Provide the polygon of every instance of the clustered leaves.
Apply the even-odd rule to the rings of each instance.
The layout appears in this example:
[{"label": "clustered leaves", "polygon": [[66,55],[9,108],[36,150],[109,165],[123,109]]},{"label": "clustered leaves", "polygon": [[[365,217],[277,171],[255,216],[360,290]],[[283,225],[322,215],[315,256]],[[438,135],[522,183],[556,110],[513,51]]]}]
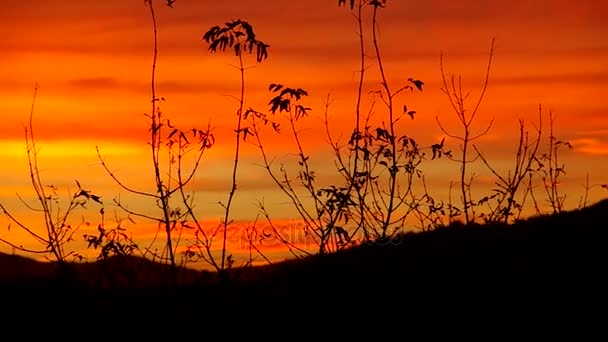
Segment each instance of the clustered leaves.
[{"label": "clustered leaves", "polygon": [[269,103],[270,107],[270,112],[275,115],[277,111],[290,113],[293,107],[294,114],[294,118],[296,121],[303,117],[308,115],[308,113],[311,109],[310,107],[306,107],[300,104],[294,104],[292,108],[292,100],[299,101],[304,96],[308,96],[308,92],[300,88],[295,89],[293,88],[285,87],[281,84],[273,84],[275,83],[269,85],[269,91],[277,95],[271,99]]},{"label": "clustered leaves", "polygon": [[254,50],[258,64],[268,58],[268,49],[270,46],[259,40],[257,40],[253,28],[248,22],[239,19],[224,23],[225,27],[214,26],[203,35],[203,40],[209,44],[208,48],[210,52],[222,51],[231,48],[235,55],[240,57],[244,52],[252,54]]},{"label": "clustered leaves", "polygon": [[127,230],[119,226],[111,229],[107,230],[101,225],[97,226],[98,234],[85,234],[84,238],[87,243],[87,248],[99,249],[99,253],[97,257],[98,260],[105,260],[111,257],[124,257],[132,255],[138,249],[138,245],[133,240],[131,236],[127,234]]}]

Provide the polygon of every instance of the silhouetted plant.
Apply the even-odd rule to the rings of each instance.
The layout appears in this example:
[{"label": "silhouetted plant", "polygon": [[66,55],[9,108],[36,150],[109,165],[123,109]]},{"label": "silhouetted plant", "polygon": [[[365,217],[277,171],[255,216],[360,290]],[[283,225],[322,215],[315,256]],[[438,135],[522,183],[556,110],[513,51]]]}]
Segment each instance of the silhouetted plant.
[{"label": "silhouetted plant", "polygon": [[[105,211],[103,207],[100,211],[101,219],[101,223],[98,225],[96,234],[84,234],[83,237],[87,243],[87,248],[92,248],[99,251],[95,271],[93,275],[96,285],[101,287],[106,283],[114,281],[117,275],[120,274],[128,279],[129,283],[121,286],[130,285],[136,285],[137,271],[130,264],[134,263],[128,258],[137,254],[144,255],[139,249],[138,245],[134,240],[131,234],[128,233],[127,229],[122,227],[122,220],[116,217],[116,226],[112,228],[106,228],[105,215]],[[126,219],[133,222],[130,218]]]},{"label": "silhouetted plant", "polygon": [[[359,72],[359,76],[357,88],[357,96],[355,108],[355,127],[353,133],[354,138],[351,145],[354,145],[354,158],[352,162],[352,176],[356,177],[365,176],[365,172],[359,172],[361,151],[360,144],[362,140],[361,129],[361,104],[363,96],[363,86],[365,78],[366,69],[366,54],[363,15],[364,8],[367,4],[367,0],[350,0],[349,3],[350,8],[356,21],[358,31],[357,33],[359,45],[359,59],[360,63]],[[369,240],[370,236],[364,222],[365,214],[365,202],[362,191],[359,191],[360,188],[355,188],[358,199],[358,213],[359,219],[355,233],[362,229],[365,240]],[[347,175],[345,176],[350,178],[349,182],[349,193],[354,190],[355,185],[360,185],[362,184],[348,175]],[[346,0],[340,0],[338,3],[339,6],[346,5]],[[340,153],[336,153],[339,160],[341,158]],[[337,146],[333,143],[335,152]],[[328,138],[332,136],[327,132]],[[354,10],[356,4],[356,12]]]},{"label": "silhouetted plant", "polygon": [[473,133],[471,127],[474,121],[487,89],[494,48],[494,38],[491,44],[487,68],[483,85],[479,96],[472,111],[467,110],[465,103],[471,93],[464,93],[462,86],[462,77],[448,76],[444,69],[443,52],[440,57],[440,66],[443,85],[442,91],[446,95],[455,114],[462,127],[462,132],[460,135],[451,133],[444,127],[436,115],[436,120],[442,132],[447,136],[461,142],[460,147],[461,152],[459,157],[448,156],[448,158],[457,162],[460,164],[460,191],[461,195],[462,211],[464,215],[465,222],[468,223],[475,220],[475,203],[471,197],[471,187],[475,174],[471,175],[468,181],[467,165],[477,160],[478,156],[469,159],[471,143],[487,134],[493,123],[492,119],[487,127],[479,133]]},{"label": "silhouetted plant", "polygon": [[[145,3],[149,9],[152,21],[153,37],[153,57],[151,71],[151,112],[144,115],[149,119],[149,127],[150,139],[148,143],[151,149],[153,175],[156,188],[154,192],[140,191],[126,185],[118,179],[108,166],[97,148],[97,153],[102,166],[119,186],[128,192],[153,201],[162,213],[157,217],[132,210],[118,198],[113,199],[115,203],[130,216],[150,220],[158,223],[158,229],[164,232],[165,238],[164,249],[160,252],[152,249],[155,239],[149,246],[144,249],[144,257],[150,254],[156,259],[169,263],[171,272],[171,280],[174,285],[177,281],[177,263],[175,255],[184,229],[193,229],[192,224],[188,221],[188,217],[195,217],[192,213],[192,197],[185,194],[184,189],[192,180],[200,164],[204,152],[213,146],[214,138],[209,129],[203,130],[194,128],[185,130],[180,129],[171,124],[160,109],[160,103],[166,99],[157,96],[156,89],[156,72],[158,52],[158,41],[156,17],[152,0],[146,0]],[[189,171],[183,161],[184,155],[192,154],[192,162]],[[161,161],[161,156],[166,156],[169,161],[166,166],[166,177],[162,171],[165,166]],[[187,210],[183,210],[181,206],[185,206]],[[170,7],[173,3],[167,3]]]},{"label": "silhouetted plant", "polygon": [[[226,204],[220,202],[224,209],[225,215],[220,227],[211,236],[216,235],[220,228],[223,228],[222,241],[221,259],[218,271],[224,272],[227,266],[231,268],[233,259],[231,255],[226,256],[226,249],[227,231],[228,227],[231,222],[231,207],[237,187],[238,166],[239,162],[241,138],[245,141],[248,135],[252,134],[249,128],[242,125],[243,121],[245,97],[245,71],[246,69],[243,54],[255,54],[256,62],[260,63],[268,58],[268,50],[269,46],[262,41],[258,40],[252,26],[246,21],[239,19],[228,22],[222,27],[218,26],[214,26],[207,31],[203,36],[203,40],[208,44],[209,51],[214,52],[232,50],[238,59],[238,68],[241,79],[241,84],[240,95],[238,99],[239,105],[237,112],[237,119],[235,155],[232,173],[232,184]],[[209,239],[205,238],[204,243],[214,238]],[[211,259],[212,257],[208,252],[207,254]]]},{"label": "silhouetted plant", "polygon": [[539,123],[536,136],[530,141],[529,133],[525,129],[523,120],[519,120],[519,137],[515,160],[513,168],[509,170],[506,175],[501,173],[494,167],[489,162],[473,143],[473,147],[482,161],[496,178],[495,183],[496,187],[491,195],[484,197],[475,203],[476,206],[487,204],[489,211],[488,213],[481,213],[480,216],[485,222],[510,222],[514,219],[519,219],[523,210],[527,196],[530,192],[530,188],[526,188],[522,196],[518,198],[518,193],[523,182],[532,175],[534,171],[532,167],[537,158],[537,153],[541,139],[542,131],[542,113],[539,107]]},{"label": "silhouetted plant", "polygon": [[[553,214],[557,214],[563,210],[567,194],[560,192],[560,179],[566,174],[565,165],[560,161],[559,154],[560,150],[564,148],[572,149],[574,147],[567,141],[558,140],[554,134],[554,117],[551,111],[549,113],[549,133],[547,147],[547,151],[536,158],[535,157],[536,174],[540,177],[545,195],[545,200],[549,206]],[[532,196],[537,214],[542,214],[535,197]]]},{"label": "silhouetted plant", "polygon": [[132,237],[123,226],[122,228],[120,220],[117,220],[117,224],[115,228],[105,229],[104,211],[103,207],[100,211],[102,218],[102,223],[97,226],[98,234],[86,234],[83,236],[88,245],[87,248],[99,249],[99,253],[96,259],[105,260],[111,257],[119,257],[132,256],[139,246],[134,241]]},{"label": "silhouetted plant", "polygon": [[[371,27],[371,38],[382,89],[371,92],[372,102],[364,124],[360,115],[360,99],[363,80],[359,82],[357,108],[357,124],[346,146],[342,146],[331,137],[328,120],[326,115],[327,134],[336,155],[340,173],[348,182],[350,191],[356,192],[359,203],[359,222],[356,231],[363,230],[365,240],[376,239],[385,239],[405,228],[406,219],[413,213],[419,211],[424,207],[429,210],[429,215],[433,214],[439,207],[427,193],[420,196],[414,192],[414,181],[423,182],[423,174],[420,166],[426,155],[425,149],[432,154],[431,160],[452,152],[444,150],[444,141],[426,147],[419,145],[413,136],[396,133],[402,128],[397,125],[404,118],[414,119],[416,112],[405,105],[397,106],[398,96],[405,91],[423,91],[424,82],[413,78],[407,78],[406,83],[395,90],[389,83],[384,67],[378,36],[378,11],[386,6],[386,1],[354,1],[349,3],[351,10],[357,8],[356,18],[359,28],[361,55],[361,76],[369,67],[364,64],[364,50],[362,24],[362,10],[365,5],[372,10]],[[385,107],[387,119],[380,124],[375,124],[371,117],[374,108],[379,101]],[[346,1],[339,1],[339,5],[346,5]],[[425,214],[417,218],[431,218]],[[344,155],[344,148],[349,149]]]},{"label": "silhouetted plant", "polygon": [[[266,220],[270,228],[270,231],[263,231],[262,235],[258,241],[260,243],[267,239],[272,239],[279,242],[285,246],[294,257],[300,259],[306,256],[310,256],[314,254],[307,250],[297,246],[297,242],[290,241],[290,237],[284,237],[280,230],[273,221],[268,211],[264,205],[263,201],[258,202],[258,207]],[[304,224],[303,229],[305,236],[310,236],[309,226],[305,225]],[[289,194],[289,189],[286,188],[287,192],[283,190],[285,193]],[[291,201],[296,201],[300,198],[295,198]],[[318,243],[318,240],[314,241]],[[261,255],[266,259],[264,255]]]},{"label": "silhouetted plant", "polygon": [[254,249],[256,254],[262,257],[269,266],[273,264],[271,260],[267,258],[265,254],[258,248],[257,244],[261,244],[262,241],[266,236],[264,232],[259,230],[257,225],[259,214],[252,224],[248,225],[245,231],[248,244],[249,260],[245,266],[249,266],[251,272],[253,268],[255,259],[258,257],[254,257]]},{"label": "silhouetted plant", "polygon": [[35,137],[33,121],[38,85],[36,85],[28,123],[24,127],[30,182],[35,194],[35,204],[28,203],[17,194],[18,198],[22,201],[26,208],[36,214],[40,214],[42,218],[40,226],[45,230],[39,233],[40,228],[31,226],[15,216],[11,212],[6,206],[0,203],[0,209],[8,218],[10,222],[8,228],[9,232],[13,224],[32,238],[41,245],[41,249],[31,249],[10,241],[6,238],[0,238],[0,242],[7,244],[16,250],[29,253],[42,254],[48,259],[58,262],[64,272],[69,272],[67,263],[69,259],[84,259],[81,255],[73,251],[67,251],[66,247],[68,243],[74,240],[74,235],[80,228],[83,222],[74,225],[71,220],[75,210],[79,208],[84,208],[89,201],[93,201],[102,204],[101,198],[87,190],[83,189],[78,181],[76,181],[77,189],[67,200],[67,205],[58,194],[58,188],[53,185],[46,184],[43,180],[38,160],[39,148]]},{"label": "silhouetted plant", "polygon": [[[421,174],[417,168],[420,164],[423,156],[420,152],[419,147],[414,139],[405,135],[397,137],[396,128],[397,121],[407,115],[413,118],[415,111],[408,110],[407,106],[403,106],[403,113],[396,113],[395,104],[395,97],[401,92],[408,89],[413,91],[414,87],[422,92],[423,82],[409,78],[408,85],[402,87],[395,91],[391,90],[384,68],[383,61],[377,36],[377,22],[378,10],[385,7],[385,1],[372,1],[368,3],[373,7],[372,22],[372,39],[383,90],[377,93],[387,109],[388,119],[388,127],[376,127],[374,134],[367,131],[363,134],[364,141],[368,141],[365,150],[370,151],[370,147],[375,150],[372,158],[374,167],[380,165],[386,167],[376,176],[380,178],[384,170],[388,173],[388,204],[383,198],[383,190],[379,178],[371,180],[371,193],[377,207],[372,212],[371,218],[379,224],[381,233],[380,238],[386,238],[403,228],[410,208],[406,208],[405,213],[399,216],[398,211],[405,202],[407,197],[413,195],[411,186],[413,177]],[[398,188],[398,172],[403,170],[408,178],[405,193],[400,192]],[[394,224],[398,224],[391,234],[388,229]],[[437,147],[434,151],[443,149],[443,141]],[[369,180],[373,177],[371,168],[368,173]],[[405,162],[400,165],[400,157],[404,157]],[[379,206],[380,202],[384,207],[383,211]]]},{"label": "silhouetted plant", "polygon": [[[299,121],[308,116],[311,108],[301,104],[300,100],[309,95],[306,90],[299,88],[292,88],[279,84],[270,84],[269,91],[274,95],[269,102],[269,115],[250,109],[246,113],[246,118],[251,119],[256,145],[261,153],[264,167],[280,190],[288,196],[298,213],[304,225],[303,229],[306,236],[311,236],[318,246],[318,250],[321,254],[342,248],[350,243],[350,237],[342,225],[347,223],[352,215],[349,211],[355,203],[350,197],[346,187],[334,185],[323,187],[317,185],[315,172],[310,165],[310,156],[305,151],[300,136],[298,127]],[[264,126],[270,125],[279,134],[279,123],[268,118],[277,114],[283,114],[289,126],[291,137],[296,145],[299,170],[295,177],[290,175],[285,165],[281,164],[279,171],[274,170],[272,166],[273,162],[269,157],[264,146],[261,133]],[[270,216],[261,202],[260,208],[272,227],[276,238],[285,243],[295,256],[309,253],[288,242],[278,231],[271,222]],[[298,191],[300,187],[304,189],[305,195]]]},{"label": "silhouetted plant", "polygon": [[[397,123],[406,117],[413,119],[416,112],[403,105],[403,110],[397,112],[395,103],[398,96],[406,91],[422,91],[424,82],[413,78],[407,78],[406,82],[394,91],[390,86],[384,68],[377,35],[377,11],[385,6],[385,1],[354,1],[349,5],[352,11],[358,4],[356,17],[359,28],[359,38],[361,49],[361,66],[355,111],[355,127],[348,143],[344,144],[332,138],[329,116],[330,98],[326,101],[324,115],[326,133],[336,157],[337,172],[343,177],[344,183],[325,186],[317,184],[316,174],[310,165],[311,156],[305,153],[301,138],[299,125],[310,109],[298,102],[308,94],[304,89],[287,87],[281,84],[271,84],[268,89],[273,95],[269,103],[269,114],[250,109],[246,115],[252,119],[253,132],[266,169],[277,186],[290,198],[302,221],[305,235],[313,238],[321,254],[334,251],[354,244],[356,232],[363,232],[362,241],[385,240],[404,229],[406,219],[413,213],[427,207],[431,213],[418,216],[426,223],[442,209],[428,194],[417,196],[413,188],[415,180],[424,181],[420,165],[426,157],[425,150],[429,150],[433,160],[451,152],[444,150],[443,142],[426,147],[419,145],[412,136],[397,134]],[[265,150],[261,134],[263,127],[270,125],[279,134],[279,123],[271,118],[277,112],[281,113],[289,126],[291,138],[297,149],[297,160],[300,169],[296,177],[289,173],[286,166],[282,163],[278,171],[273,168],[274,161]],[[365,65],[365,58],[362,13],[367,6],[372,11],[371,36],[380,77],[381,90],[371,92],[372,105],[366,118],[361,116],[361,104],[364,74],[369,67]],[[385,105],[387,120],[377,123],[370,118],[376,102],[381,102]],[[281,241],[297,256],[309,254],[287,241],[274,229],[277,238]],[[268,212],[260,202],[260,207],[273,228]],[[340,1],[339,5],[347,4]]]},{"label": "silhouetted plant", "polygon": [[584,186],[584,190],[583,195],[581,195],[578,206],[578,209],[581,209],[587,207],[589,199],[589,195],[590,191],[594,188],[600,188],[606,190],[608,190],[608,184],[603,184],[599,183],[591,184],[590,181],[589,172],[587,172]]}]

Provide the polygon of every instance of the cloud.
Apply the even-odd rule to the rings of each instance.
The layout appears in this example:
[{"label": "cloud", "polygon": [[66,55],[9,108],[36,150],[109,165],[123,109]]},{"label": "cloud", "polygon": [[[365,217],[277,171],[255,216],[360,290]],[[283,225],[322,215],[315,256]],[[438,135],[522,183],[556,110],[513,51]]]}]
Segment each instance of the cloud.
[{"label": "cloud", "polygon": [[580,138],[578,139],[574,139],[569,142],[574,146],[574,150],[582,153],[596,155],[608,155],[608,141],[602,140],[595,138]]},{"label": "cloud", "polygon": [[[139,81],[127,80],[123,80],[113,77],[102,76],[98,77],[92,77],[72,79],[66,81],[55,86],[49,86],[54,89],[61,88],[71,93],[82,91],[110,91],[119,93],[147,94],[150,90],[150,82],[145,80]],[[157,80],[156,85],[157,93],[172,94],[189,94],[212,93],[234,93],[238,88],[238,83],[229,81],[219,80],[213,79],[197,81],[171,80]],[[256,80],[252,80],[247,83],[252,89],[266,88],[266,84]]]},{"label": "cloud", "polygon": [[85,78],[69,80],[67,85],[78,88],[99,89],[117,88],[121,84],[116,78],[110,77],[97,77],[93,78]]},{"label": "cloud", "polygon": [[539,75],[529,74],[518,76],[514,76],[492,77],[491,84],[519,85],[536,84],[560,84],[574,86],[580,84],[598,86],[608,84],[608,72],[602,71],[596,72],[568,73]]}]

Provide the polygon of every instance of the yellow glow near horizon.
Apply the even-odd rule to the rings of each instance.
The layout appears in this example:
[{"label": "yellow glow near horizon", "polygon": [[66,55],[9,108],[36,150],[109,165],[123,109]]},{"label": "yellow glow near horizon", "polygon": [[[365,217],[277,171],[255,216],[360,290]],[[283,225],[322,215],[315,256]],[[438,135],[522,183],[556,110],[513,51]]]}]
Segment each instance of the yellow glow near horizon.
[{"label": "yellow glow near horizon", "polygon": [[[100,146],[104,154],[114,156],[120,156],[139,155],[148,151],[142,144],[137,144],[125,142],[107,141],[92,141],[64,139],[66,140],[37,142],[39,156],[44,157],[65,157],[76,158],[89,157],[95,154],[95,147]],[[6,141],[0,140],[0,157],[26,157],[26,152],[25,141],[18,141],[12,140]]]}]

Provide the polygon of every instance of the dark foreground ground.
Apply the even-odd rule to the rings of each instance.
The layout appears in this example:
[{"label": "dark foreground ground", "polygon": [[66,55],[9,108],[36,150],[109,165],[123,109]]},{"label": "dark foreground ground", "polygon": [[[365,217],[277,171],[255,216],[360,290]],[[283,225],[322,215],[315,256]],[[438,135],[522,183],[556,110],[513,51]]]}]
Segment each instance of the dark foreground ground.
[{"label": "dark foreground ground", "polygon": [[[546,340],[558,337],[577,340],[605,340],[608,335],[608,280],[608,200],[591,207],[548,217],[533,218],[510,226],[453,226],[426,233],[408,234],[391,243],[362,246],[328,256],[287,262],[272,267],[254,268],[251,274],[243,273],[243,281],[221,286],[212,281],[212,276],[185,270],[182,276],[186,279],[198,278],[201,282],[170,289],[152,286],[136,288],[97,288],[45,278],[4,277],[0,293],[1,326],[26,338],[42,332],[49,338],[110,339],[163,340],[164,333],[170,333],[171,339],[234,340],[245,338],[268,340],[341,340],[369,337],[374,341],[399,340],[434,340],[441,338],[491,341],[500,340]],[[20,269],[44,273],[47,267],[19,258]],[[14,256],[2,256],[5,265],[15,265]],[[16,274],[16,267],[4,266],[5,273]],[[91,279],[91,269],[77,271]],[[116,278],[128,279],[128,272]]]}]

